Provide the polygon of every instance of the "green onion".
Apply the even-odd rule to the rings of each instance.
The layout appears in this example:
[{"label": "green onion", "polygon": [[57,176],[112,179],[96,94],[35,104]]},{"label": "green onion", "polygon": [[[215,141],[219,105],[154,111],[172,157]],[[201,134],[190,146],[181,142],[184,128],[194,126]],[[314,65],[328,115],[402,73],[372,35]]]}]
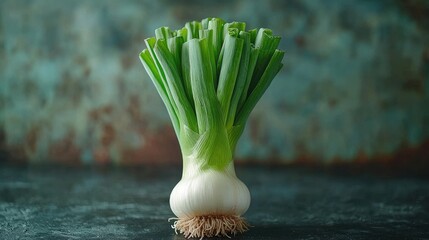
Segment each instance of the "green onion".
[{"label": "green onion", "polygon": [[242,216],[247,210],[250,204],[250,193],[244,183],[236,177],[233,162],[233,153],[251,112],[281,68],[284,52],[277,49],[281,38],[273,35],[271,30],[263,28],[246,31],[246,24],[241,22],[226,23],[220,18],[208,18],[200,21],[187,22],[182,29],[171,31],[167,26],[155,30],[155,37],[145,39],[147,49],[143,50],[140,55],[141,61],[166,107],[181,148],[183,161],[182,178],[170,194],[170,205],[176,217],[173,228],[187,237],[197,237],[228,236],[248,230],[248,226]]}]

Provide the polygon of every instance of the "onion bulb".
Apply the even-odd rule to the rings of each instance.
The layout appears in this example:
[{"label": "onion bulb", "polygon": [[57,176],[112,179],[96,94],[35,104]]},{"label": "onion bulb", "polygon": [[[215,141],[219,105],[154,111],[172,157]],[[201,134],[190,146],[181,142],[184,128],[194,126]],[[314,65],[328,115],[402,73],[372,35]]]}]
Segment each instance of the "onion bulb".
[{"label": "onion bulb", "polygon": [[248,189],[244,183],[236,177],[233,165],[232,164],[223,171],[211,169],[184,177],[174,188],[170,196],[170,205],[173,212],[178,218],[175,222],[173,226],[187,237],[209,237],[216,236],[219,230],[222,235],[235,234],[247,230],[247,224],[241,217],[248,209],[250,202],[250,194]]}]

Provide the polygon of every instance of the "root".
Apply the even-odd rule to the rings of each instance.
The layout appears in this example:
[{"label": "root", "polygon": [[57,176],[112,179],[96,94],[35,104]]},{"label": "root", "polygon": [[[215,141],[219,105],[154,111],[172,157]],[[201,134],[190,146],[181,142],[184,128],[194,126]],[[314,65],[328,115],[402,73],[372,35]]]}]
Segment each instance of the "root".
[{"label": "root", "polygon": [[230,238],[238,233],[242,233],[248,230],[249,226],[243,218],[239,216],[227,215],[209,215],[205,216],[198,216],[191,218],[171,218],[168,220],[176,220],[172,226],[176,233],[180,232],[182,234],[187,238],[194,238],[194,237],[202,239],[205,237],[224,236]]}]

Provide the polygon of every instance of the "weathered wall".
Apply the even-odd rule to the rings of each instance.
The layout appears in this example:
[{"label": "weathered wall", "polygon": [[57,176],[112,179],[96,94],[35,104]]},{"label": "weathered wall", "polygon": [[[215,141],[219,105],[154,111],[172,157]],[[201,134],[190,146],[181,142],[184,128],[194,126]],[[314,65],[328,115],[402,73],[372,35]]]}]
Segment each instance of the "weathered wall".
[{"label": "weathered wall", "polygon": [[272,158],[287,162],[300,160],[331,161],[338,159],[347,161],[392,155],[404,148],[422,145],[429,138],[429,3],[425,1],[245,1],[178,1],[169,0],[155,1],[63,1],[47,0],[37,1],[7,0],[0,2],[0,106],[1,150],[3,158],[28,159],[32,161],[97,162],[118,162],[122,163],[179,161],[179,150],[164,107],[137,57],[144,46],[143,39],[153,35],[154,29],[160,26],[181,27],[187,21],[212,16],[221,17],[228,21],[246,21],[250,27],[268,27],[284,37],[280,47],[286,50],[285,66],[254,111],[237,150],[237,157],[267,161]]}]

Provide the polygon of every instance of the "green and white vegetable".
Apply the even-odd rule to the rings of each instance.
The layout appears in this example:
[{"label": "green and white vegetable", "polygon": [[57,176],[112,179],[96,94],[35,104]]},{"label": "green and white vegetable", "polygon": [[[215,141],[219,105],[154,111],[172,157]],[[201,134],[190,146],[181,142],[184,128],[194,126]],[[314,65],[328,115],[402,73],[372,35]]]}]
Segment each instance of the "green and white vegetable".
[{"label": "green and white vegetable", "polygon": [[263,28],[246,31],[246,24],[242,22],[225,23],[221,18],[208,18],[201,21],[188,22],[182,29],[171,31],[167,26],[156,29],[154,37],[145,40],[147,49],[143,50],[140,55],[141,62],[152,80],[167,109],[181,148],[183,160],[183,177],[170,194],[170,206],[177,218],[172,228],[188,237],[230,236],[248,229],[248,225],[241,216],[247,211],[250,203],[250,194],[245,184],[236,177],[233,162],[233,155],[237,142],[243,131],[249,115],[273,79],[282,67],[284,52],[277,49],[281,37],[273,35],[271,30]]}]

